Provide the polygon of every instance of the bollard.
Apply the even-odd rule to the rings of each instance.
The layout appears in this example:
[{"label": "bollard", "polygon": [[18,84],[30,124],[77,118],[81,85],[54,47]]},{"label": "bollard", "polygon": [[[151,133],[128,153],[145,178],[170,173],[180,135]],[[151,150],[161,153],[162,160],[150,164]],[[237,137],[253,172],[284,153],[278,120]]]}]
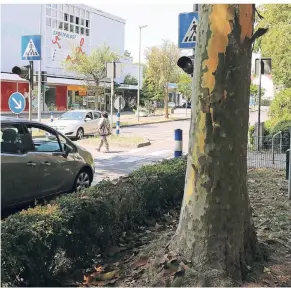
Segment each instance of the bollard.
[{"label": "bollard", "polygon": [[176,129],[175,132],[175,146],[174,157],[177,158],[182,156],[183,149],[182,134],[182,130],[180,129]]},{"label": "bollard", "polygon": [[50,121],[51,122],[53,122],[54,121],[53,112],[51,112]]},{"label": "bollard", "polygon": [[289,163],[290,159],[289,154],[290,154],[290,150],[289,148],[286,152],[286,180],[290,179],[289,178]]},{"label": "bollard", "polygon": [[117,112],[116,117],[116,135],[118,136],[120,133],[120,112]]}]

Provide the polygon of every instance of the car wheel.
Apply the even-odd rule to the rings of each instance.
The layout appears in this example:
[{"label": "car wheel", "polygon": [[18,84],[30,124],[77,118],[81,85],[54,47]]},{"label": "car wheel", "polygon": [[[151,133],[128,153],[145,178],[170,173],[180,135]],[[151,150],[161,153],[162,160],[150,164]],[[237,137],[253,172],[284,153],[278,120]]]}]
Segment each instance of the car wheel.
[{"label": "car wheel", "polygon": [[74,186],[74,191],[78,192],[82,191],[82,190],[90,187],[91,183],[90,176],[88,171],[84,169],[80,171],[76,178]]},{"label": "car wheel", "polygon": [[84,132],[83,128],[78,128],[76,135],[76,139],[79,140],[81,140],[84,136]]}]

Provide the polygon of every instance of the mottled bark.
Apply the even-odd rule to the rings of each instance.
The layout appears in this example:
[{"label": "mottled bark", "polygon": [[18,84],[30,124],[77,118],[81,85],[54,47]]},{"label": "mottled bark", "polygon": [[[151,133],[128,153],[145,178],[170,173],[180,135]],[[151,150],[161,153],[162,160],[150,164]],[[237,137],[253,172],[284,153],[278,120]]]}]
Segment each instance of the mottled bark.
[{"label": "mottled bark", "polygon": [[182,254],[190,258],[198,271],[208,268],[223,272],[225,276],[229,276],[233,279],[240,280],[244,277],[247,265],[251,263],[258,252],[257,241],[252,219],[246,181],[247,171],[246,156],[249,108],[248,110],[251,66],[251,45],[249,40],[253,34],[254,14],[254,7],[250,4],[220,4],[218,5],[201,5],[200,14],[200,22],[195,64],[195,91],[197,102],[192,98],[192,114],[188,160],[185,189],[179,224],[177,231],[175,243]]}]

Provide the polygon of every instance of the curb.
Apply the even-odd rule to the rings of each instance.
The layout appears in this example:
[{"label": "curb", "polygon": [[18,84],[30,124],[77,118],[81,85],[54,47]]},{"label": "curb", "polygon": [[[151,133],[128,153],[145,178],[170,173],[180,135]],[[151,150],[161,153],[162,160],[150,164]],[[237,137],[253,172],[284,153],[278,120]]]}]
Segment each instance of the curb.
[{"label": "curb", "polygon": [[141,143],[140,142],[137,146],[137,148],[141,148],[146,146],[150,146],[151,144],[151,142],[149,141]]},{"label": "curb", "polygon": [[[122,125],[122,122],[121,124],[121,128],[128,127],[142,126],[149,125],[157,124],[166,123],[180,121],[184,121],[191,120],[191,118],[183,118],[179,119],[172,119],[165,121],[152,122],[148,123],[142,123],[134,124]],[[115,128],[114,126],[113,128]]]}]

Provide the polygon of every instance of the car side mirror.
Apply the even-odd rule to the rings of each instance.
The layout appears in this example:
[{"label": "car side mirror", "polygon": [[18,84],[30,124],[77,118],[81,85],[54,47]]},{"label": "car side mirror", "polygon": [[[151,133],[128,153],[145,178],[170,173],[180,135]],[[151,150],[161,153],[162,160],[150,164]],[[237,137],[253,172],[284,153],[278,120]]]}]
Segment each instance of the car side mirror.
[{"label": "car side mirror", "polygon": [[70,146],[65,143],[64,146],[64,153],[65,151],[64,156],[67,157],[71,152],[72,154],[73,150]]}]

